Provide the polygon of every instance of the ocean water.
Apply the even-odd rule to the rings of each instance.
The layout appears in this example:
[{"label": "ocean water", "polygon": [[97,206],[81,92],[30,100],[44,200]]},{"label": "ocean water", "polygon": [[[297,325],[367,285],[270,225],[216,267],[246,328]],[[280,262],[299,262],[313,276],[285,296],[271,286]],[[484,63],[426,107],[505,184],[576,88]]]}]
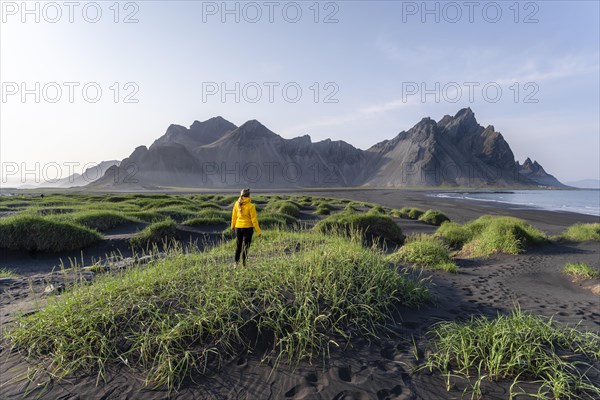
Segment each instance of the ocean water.
[{"label": "ocean water", "polygon": [[499,191],[447,192],[433,194],[434,197],[462,199],[476,201],[492,202],[510,204],[519,208],[542,209],[546,210],[571,212],[590,215],[600,216],[600,190],[512,190],[508,191]]}]

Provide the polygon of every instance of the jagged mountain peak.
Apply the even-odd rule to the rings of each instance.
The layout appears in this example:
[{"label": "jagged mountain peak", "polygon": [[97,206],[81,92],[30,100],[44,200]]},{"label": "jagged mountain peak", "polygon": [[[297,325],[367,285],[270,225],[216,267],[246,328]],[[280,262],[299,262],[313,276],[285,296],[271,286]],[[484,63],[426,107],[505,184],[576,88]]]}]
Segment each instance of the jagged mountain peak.
[{"label": "jagged mountain peak", "polygon": [[560,187],[565,187],[565,185],[560,182],[552,175],[547,173],[543,167],[536,160],[532,161],[528,156],[522,165],[516,160],[516,165],[518,169],[520,175],[538,184],[543,186]]},{"label": "jagged mountain peak", "polygon": [[[493,125],[480,126],[471,108],[462,108],[454,116],[446,115],[438,122],[429,117],[423,118],[409,130],[403,130],[391,140],[381,141],[367,150],[361,150],[344,141],[327,139],[313,143],[309,134],[288,139],[272,131],[256,119],[252,119],[237,127],[220,116],[203,121],[194,121],[190,128],[173,124],[149,149],[144,146],[137,147],[127,160],[139,166],[139,181],[147,185],[171,185],[211,187],[237,187],[241,185],[272,188],[287,187],[370,186],[387,187],[410,186],[525,186],[537,184],[560,186],[560,182],[546,173],[538,163],[528,158],[522,166],[516,161],[508,143]],[[108,178],[98,184],[112,185]]]},{"label": "jagged mountain peak", "polygon": [[189,128],[175,124],[170,125],[164,135],[154,141],[150,148],[154,148],[157,146],[175,143],[180,144],[190,149],[199,146],[205,145],[217,141],[230,131],[235,130],[237,126],[223,118],[220,116],[213,117],[205,121],[199,121],[195,120]]},{"label": "jagged mountain peak", "polygon": [[280,138],[280,136],[270,130],[256,119],[253,119],[246,122],[236,129],[230,134],[235,137],[246,138],[250,139],[253,138]]},{"label": "jagged mountain peak", "polygon": [[461,118],[468,119],[475,118],[475,114],[474,113],[470,107],[467,107],[460,110],[455,114],[454,118]]},{"label": "jagged mountain peak", "polygon": [[212,128],[219,125],[226,125],[230,127],[235,125],[221,116],[216,116],[201,122],[202,121],[195,120],[190,127],[190,130],[194,130]]}]

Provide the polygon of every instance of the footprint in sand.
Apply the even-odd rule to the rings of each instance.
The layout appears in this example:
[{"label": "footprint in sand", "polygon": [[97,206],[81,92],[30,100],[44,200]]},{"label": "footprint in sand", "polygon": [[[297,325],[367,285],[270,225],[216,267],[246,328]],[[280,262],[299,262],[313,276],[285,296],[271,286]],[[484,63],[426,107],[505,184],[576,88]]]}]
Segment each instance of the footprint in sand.
[{"label": "footprint in sand", "polygon": [[284,395],[286,399],[290,399],[299,400],[313,397],[315,393],[318,393],[322,391],[324,387],[328,385],[329,381],[325,376],[320,377],[315,373],[309,373],[305,378],[306,382],[295,386],[286,392]]},{"label": "footprint in sand", "polygon": [[300,384],[295,386],[284,394],[286,399],[293,399],[298,400],[308,398],[316,392],[315,388],[309,385],[304,384]]},{"label": "footprint in sand", "polygon": [[369,396],[366,394],[361,392],[355,391],[343,391],[339,393],[332,399],[335,400],[370,400]]},{"label": "footprint in sand", "polygon": [[382,389],[377,392],[377,396],[378,400],[392,400],[396,399],[401,395],[403,391],[401,385],[397,385],[390,390],[386,389]]},{"label": "footprint in sand", "polygon": [[337,368],[337,374],[338,378],[345,382],[356,384],[361,384],[367,381],[372,375],[373,367],[369,367],[363,364],[360,369],[360,370],[354,373],[352,372],[352,368],[351,366],[336,368],[334,368],[334,372]]}]

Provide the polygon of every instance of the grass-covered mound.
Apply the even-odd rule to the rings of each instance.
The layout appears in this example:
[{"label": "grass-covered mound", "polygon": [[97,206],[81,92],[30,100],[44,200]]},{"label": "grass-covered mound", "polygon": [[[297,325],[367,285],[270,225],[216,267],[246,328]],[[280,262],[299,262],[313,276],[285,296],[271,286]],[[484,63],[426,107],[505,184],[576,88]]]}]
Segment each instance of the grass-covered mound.
[{"label": "grass-covered mound", "polygon": [[286,200],[280,200],[278,201],[272,202],[267,205],[266,210],[275,213],[288,215],[297,219],[300,215],[300,207],[298,203],[292,201]]},{"label": "grass-covered mound", "polygon": [[567,263],[563,269],[563,272],[577,279],[596,279],[600,278],[600,272],[596,269],[586,263]]},{"label": "grass-covered mound", "polygon": [[450,220],[446,215],[439,211],[433,210],[430,209],[418,217],[418,220],[425,222],[431,225],[439,226],[443,223]]},{"label": "grass-covered mound", "polygon": [[458,267],[450,255],[450,250],[444,242],[434,236],[422,234],[421,235],[409,236],[404,245],[396,252],[389,256],[390,261],[395,262],[406,262],[417,265],[424,268],[431,269],[437,269],[455,273],[458,272]]},{"label": "grass-covered mound", "polygon": [[212,217],[195,217],[182,222],[182,225],[197,227],[198,226],[210,226],[226,224],[228,222],[224,218]]},{"label": "grass-covered mound", "polygon": [[545,234],[526,222],[518,218],[502,216],[493,216],[485,215],[462,226],[445,221],[435,234],[443,237],[452,245],[463,249],[461,253],[466,256],[475,257],[485,257],[496,253],[517,254],[524,252],[530,246],[544,242],[546,238]]},{"label": "grass-covered mound", "polygon": [[344,208],[343,212],[344,211],[346,213],[357,213],[358,211],[357,207],[356,205],[352,203],[348,203]]},{"label": "grass-covered mound", "polygon": [[520,392],[519,383],[534,382],[540,385],[538,393],[529,393],[533,397],[544,399],[592,399],[600,397],[600,387],[594,385],[585,374],[592,363],[600,358],[600,336],[594,333],[582,332],[572,328],[558,326],[555,322],[517,310],[506,316],[499,316],[493,320],[483,317],[472,318],[468,323],[444,322],[438,324],[428,334],[431,339],[428,359],[424,367],[433,370],[441,371],[447,378],[447,387],[450,388],[452,378],[460,377],[474,380],[472,387],[475,397],[481,398],[480,383],[484,380],[495,381],[509,379],[514,382],[510,387],[510,398]]},{"label": "grass-covered mound", "polygon": [[473,237],[471,231],[464,226],[454,222],[446,221],[436,230],[436,235],[444,239],[452,248],[459,249]]},{"label": "grass-covered mound", "polygon": [[368,211],[368,213],[375,214],[385,214],[386,212],[386,210],[381,206],[377,205],[373,207]]},{"label": "grass-covered mound", "polygon": [[169,218],[169,217],[159,213],[155,211],[134,211],[132,212],[127,212],[126,215],[131,218],[146,222],[151,223],[162,221]]},{"label": "grass-covered mound", "polygon": [[227,224],[230,222],[231,212],[226,210],[217,209],[209,208],[194,214],[195,216],[182,222],[183,225],[193,226],[212,225]]},{"label": "grass-covered mound", "polygon": [[130,240],[131,246],[139,248],[146,248],[154,244],[168,243],[177,238],[178,236],[176,224],[173,220],[168,219],[168,220],[157,222],[146,227],[141,231],[135,234]]},{"label": "grass-covered mound", "polygon": [[103,231],[127,223],[140,221],[133,217],[117,211],[110,211],[91,210],[87,211],[82,211],[73,213],[58,217],[56,219],[68,221],[87,227],[91,229],[95,229],[99,231]]},{"label": "grass-covered mound", "polygon": [[282,214],[265,212],[260,214],[257,218],[258,218],[259,225],[261,229],[265,228],[278,227],[284,227],[289,224],[291,225],[297,223],[297,219],[286,214]]},{"label": "grass-covered mound", "polygon": [[403,208],[399,210],[400,217],[405,218],[416,220],[420,218],[419,217],[425,213],[426,212],[418,208],[403,207]]},{"label": "grass-covered mound", "polygon": [[50,300],[47,306],[35,314],[19,318],[6,333],[7,338],[18,348],[35,358],[53,361],[47,366],[53,376],[60,377],[70,373],[97,373],[102,378],[110,365],[123,364],[145,373],[149,383],[175,388],[186,376],[213,370],[221,361],[239,356],[249,350],[264,353],[277,364],[281,361],[317,360],[327,356],[329,348],[344,345],[358,336],[375,336],[399,306],[417,306],[430,299],[426,287],[389,267],[382,252],[373,248],[364,248],[359,239],[312,232],[266,232],[263,239],[252,244],[249,262],[252,268],[236,268],[232,264],[233,241],[204,253],[184,253],[174,249],[164,258],[145,266],[99,277],[93,284],[82,286]]},{"label": "grass-covered mound", "polygon": [[579,223],[571,226],[564,231],[558,238],[562,240],[579,242],[584,241],[600,241],[600,223]]},{"label": "grass-covered mound", "polygon": [[35,206],[29,208],[28,211],[29,211],[42,216],[55,215],[60,215],[72,213],[76,211],[76,208],[69,206],[62,206],[40,207]]},{"label": "grass-covered mound", "polygon": [[177,221],[182,221],[188,219],[193,218],[197,216],[198,212],[190,210],[189,208],[178,206],[169,206],[167,207],[153,210],[160,214],[173,219]]},{"label": "grass-covered mound", "polygon": [[320,215],[330,215],[332,210],[334,210],[334,208],[330,203],[323,201],[321,201],[316,203],[316,207],[315,214]]},{"label": "grass-covered mound", "polygon": [[179,207],[189,209],[196,209],[194,202],[187,198],[180,196],[173,196],[165,198],[158,198],[154,197],[150,198],[143,198],[134,200],[134,203],[140,206],[145,210],[173,207]]},{"label": "grass-covered mound", "polygon": [[390,216],[395,217],[402,217],[403,215],[403,213],[398,209],[392,209],[389,214]]},{"label": "grass-covered mound", "polygon": [[202,209],[204,210],[209,209],[220,210],[222,209],[220,205],[216,203],[208,201],[206,201],[204,202],[198,203],[198,206]]},{"label": "grass-covered mound", "polygon": [[315,211],[315,214],[318,215],[330,215],[331,213],[331,208],[327,207],[323,207],[319,206]]},{"label": "grass-covered mound", "polygon": [[361,232],[369,239],[373,239],[378,241],[382,239],[397,244],[402,244],[404,240],[404,236],[400,228],[389,216],[377,214],[364,214],[343,212],[331,215],[317,223],[314,227],[315,230],[322,232],[343,232],[350,234],[357,232]]},{"label": "grass-covered mound", "polygon": [[19,214],[0,219],[0,247],[16,250],[38,251],[51,252],[69,251],[83,248],[102,239],[102,236],[97,232],[91,229],[65,221],[59,221],[46,217],[30,214]]}]

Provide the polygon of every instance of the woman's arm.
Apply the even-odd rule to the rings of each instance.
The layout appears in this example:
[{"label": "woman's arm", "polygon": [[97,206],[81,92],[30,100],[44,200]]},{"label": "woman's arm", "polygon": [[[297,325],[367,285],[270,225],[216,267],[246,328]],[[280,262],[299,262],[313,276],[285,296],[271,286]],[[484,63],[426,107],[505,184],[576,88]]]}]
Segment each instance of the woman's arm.
[{"label": "woman's arm", "polygon": [[235,229],[235,226],[237,219],[238,208],[237,203],[234,203],[233,208],[231,222],[231,229]]},{"label": "woman's arm", "polygon": [[252,204],[250,211],[252,224],[256,232],[260,237],[261,234],[261,230],[258,223],[257,217],[256,208],[254,204]]}]

